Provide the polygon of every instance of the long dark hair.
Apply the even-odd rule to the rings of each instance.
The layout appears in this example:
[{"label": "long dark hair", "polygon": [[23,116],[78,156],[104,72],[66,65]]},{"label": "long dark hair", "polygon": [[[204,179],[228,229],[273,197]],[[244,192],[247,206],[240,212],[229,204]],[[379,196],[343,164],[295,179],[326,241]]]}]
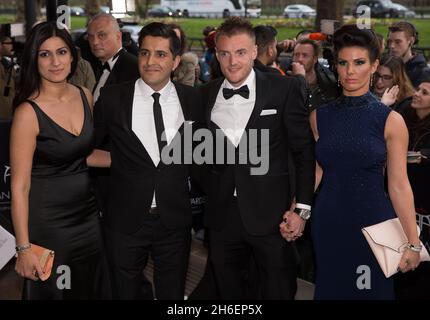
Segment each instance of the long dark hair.
[{"label": "long dark hair", "polygon": [[48,39],[52,37],[58,37],[62,39],[68,47],[71,53],[73,60],[71,66],[71,72],[68,78],[72,76],[76,70],[78,59],[78,54],[68,30],[58,27],[56,22],[43,22],[33,27],[27,40],[26,41],[22,57],[19,85],[18,86],[18,92],[14,101],[14,106],[16,107],[30,97],[36,91],[38,96],[40,92],[41,77],[38,70],[38,57],[40,46]]},{"label": "long dark hair", "polygon": [[[421,120],[417,115],[416,110],[410,106],[408,106],[403,113],[403,116],[409,132],[409,147],[411,151],[414,148],[418,141],[421,136],[425,134],[430,133],[430,114],[425,117]],[[430,78],[426,78],[420,83],[430,83]]]}]

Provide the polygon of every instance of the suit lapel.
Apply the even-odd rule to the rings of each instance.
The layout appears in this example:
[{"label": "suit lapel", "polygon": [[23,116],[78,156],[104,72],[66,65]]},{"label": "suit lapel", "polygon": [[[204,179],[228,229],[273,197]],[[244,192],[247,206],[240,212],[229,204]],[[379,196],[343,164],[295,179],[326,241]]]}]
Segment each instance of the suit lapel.
[{"label": "suit lapel", "polygon": [[118,57],[116,62],[109,75],[109,76],[106,81],[105,85],[115,84],[118,83],[117,78],[117,73],[122,71],[121,65],[123,58],[123,57],[126,52],[126,51],[123,47],[119,53],[118,52]]},{"label": "suit lapel", "polygon": [[269,82],[266,77],[261,71],[255,70],[256,80],[256,99],[254,107],[245,129],[248,130],[259,118],[262,110],[267,102],[269,96],[268,91],[269,93]]},{"label": "suit lapel", "polygon": [[134,97],[135,89],[135,83],[131,82],[129,86],[123,86],[123,89],[121,97],[121,106],[122,110],[125,110],[125,119],[126,123],[125,123],[127,130],[129,130],[131,136],[135,141],[137,146],[140,146],[143,152],[142,154],[146,161],[154,164],[149,154],[144,146],[140,140],[134,132],[132,128],[132,114]]},{"label": "suit lapel", "polygon": [[211,112],[214,106],[219,91],[224,80],[224,78],[214,80],[211,84],[209,84],[207,95],[208,93],[207,102],[207,103],[205,107],[206,115],[206,121],[209,128],[213,128],[213,123],[211,120]]}]

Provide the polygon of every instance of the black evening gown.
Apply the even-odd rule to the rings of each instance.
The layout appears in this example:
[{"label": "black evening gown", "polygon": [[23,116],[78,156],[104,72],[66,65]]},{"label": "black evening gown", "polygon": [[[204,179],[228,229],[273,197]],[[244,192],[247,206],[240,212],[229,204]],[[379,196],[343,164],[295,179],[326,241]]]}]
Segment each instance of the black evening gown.
[{"label": "black evening gown", "polygon": [[23,299],[53,299],[57,300],[76,299],[89,299],[98,298],[99,293],[101,268],[101,233],[99,223],[98,210],[86,163],[86,157],[93,149],[93,135],[92,114],[84,92],[79,87],[84,111],[84,119],[82,129],[79,135],[74,135],[57,124],[32,101],[28,101],[33,107],[38,119],[39,128],[33,160],[29,201],[29,232],[30,242],[51,249],[55,251],[55,260],[51,276],[47,281],[34,281],[26,279],[24,283]]}]

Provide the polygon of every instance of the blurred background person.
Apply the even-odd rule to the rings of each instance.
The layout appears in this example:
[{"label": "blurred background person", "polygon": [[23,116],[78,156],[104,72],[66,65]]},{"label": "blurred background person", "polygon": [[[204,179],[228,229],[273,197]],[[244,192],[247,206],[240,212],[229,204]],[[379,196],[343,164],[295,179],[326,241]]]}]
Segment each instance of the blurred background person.
[{"label": "blurred background person", "polygon": [[195,86],[198,79],[196,76],[196,70],[199,62],[196,54],[188,50],[187,43],[187,39],[185,34],[183,30],[179,25],[175,24],[168,24],[173,29],[180,40],[181,44],[180,54],[181,60],[179,66],[174,70],[173,75],[173,80],[182,84],[191,86]]},{"label": "blurred background person", "polygon": [[310,109],[313,110],[321,105],[329,102],[335,99],[340,95],[340,91],[337,85],[337,81],[334,74],[327,68],[323,66],[317,61],[320,53],[320,47],[316,41],[308,39],[303,39],[296,42],[293,53],[292,75],[301,75],[305,77],[308,86],[310,90]]},{"label": "blurred background person", "polygon": [[0,36],[0,119],[6,119],[12,117],[12,108],[13,102],[15,95],[15,82],[17,75],[14,67],[13,54],[13,41],[10,37],[6,36]]},{"label": "blurred background person", "polygon": [[277,69],[270,66],[275,62],[278,56],[277,47],[277,31],[274,27],[266,25],[259,25],[254,27],[254,31],[256,40],[257,50],[257,57],[254,61],[254,68],[262,72],[266,72],[275,73],[281,75],[281,72]]},{"label": "blurred background person", "polygon": [[[409,150],[417,154],[408,157],[408,175],[414,195],[414,199],[417,215],[417,222],[421,229],[421,233],[420,238],[426,248],[430,251],[430,199],[429,194],[430,170],[430,78],[424,78],[413,96],[411,105],[404,110],[403,114],[409,133]],[[395,281],[396,297],[399,299],[426,299],[429,297],[430,279],[430,262],[422,262],[415,271],[404,274],[395,275]]]},{"label": "blurred background person", "polygon": [[[382,102],[396,111],[401,112],[411,103],[414,92],[414,89],[406,73],[403,61],[400,57],[392,56],[394,55],[384,54],[381,58],[377,70],[374,74],[373,85],[373,91],[376,96],[380,98]],[[395,86],[397,86],[398,93],[393,96],[387,91]],[[385,97],[383,97],[385,92]]]},{"label": "blurred background person", "polygon": [[84,87],[91,91],[94,87],[96,83],[95,76],[92,68],[90,63],[86,60],[82,58],[79,47],[77,47],[78,61],[76,70],[69,80],[69,83],[73,84],[76,86]]},{"label": "blurred background person", "polygon": [[387,45],[389,49],[390,54],[401,57],[405,65],[406,72],[414,87],[417,88],[418,86],[424,78],[430,77],[430,67],[428,67],[425,57],[421,54],[412,52],[412,46],[419,43],[418,32],[414,25],[406,21],[400,21],[392,24],[389,29]]}]

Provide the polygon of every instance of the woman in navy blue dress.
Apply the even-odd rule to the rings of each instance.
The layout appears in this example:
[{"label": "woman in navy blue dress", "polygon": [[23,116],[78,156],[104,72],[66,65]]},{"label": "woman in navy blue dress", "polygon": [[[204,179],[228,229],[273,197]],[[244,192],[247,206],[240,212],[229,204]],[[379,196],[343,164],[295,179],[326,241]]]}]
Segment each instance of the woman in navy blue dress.
[{"label": "woman in navy blue dress", "polygon": [[[313,211],[312,231],[316,257],[316,282],[315,299],[394,299],[393,280],[385,278],[369,246],[360,229],[398,216],[408,238],[409,243],[418,248],[420,243],[416,228],[414,201],[406,170],[406,159],[408,144],[408,132],[402,117],[396,112],[382,104],[369,90],[371,79],[378,66],[378,43],[373,30],[359,30],[356,25],[345,25],[334,33],[334,43],[336,66],[343,92],[340,98],[313,111],[311,115],[311,123],[316,141],[317,175],[317,186],[322,177],[321,189]],[[419,253],[407,248],[403,254],[399,267],[402,272],[406,272],[417,267],[420,261]],[[384,166],[388,177],[389,197],[384,191]]]}]

